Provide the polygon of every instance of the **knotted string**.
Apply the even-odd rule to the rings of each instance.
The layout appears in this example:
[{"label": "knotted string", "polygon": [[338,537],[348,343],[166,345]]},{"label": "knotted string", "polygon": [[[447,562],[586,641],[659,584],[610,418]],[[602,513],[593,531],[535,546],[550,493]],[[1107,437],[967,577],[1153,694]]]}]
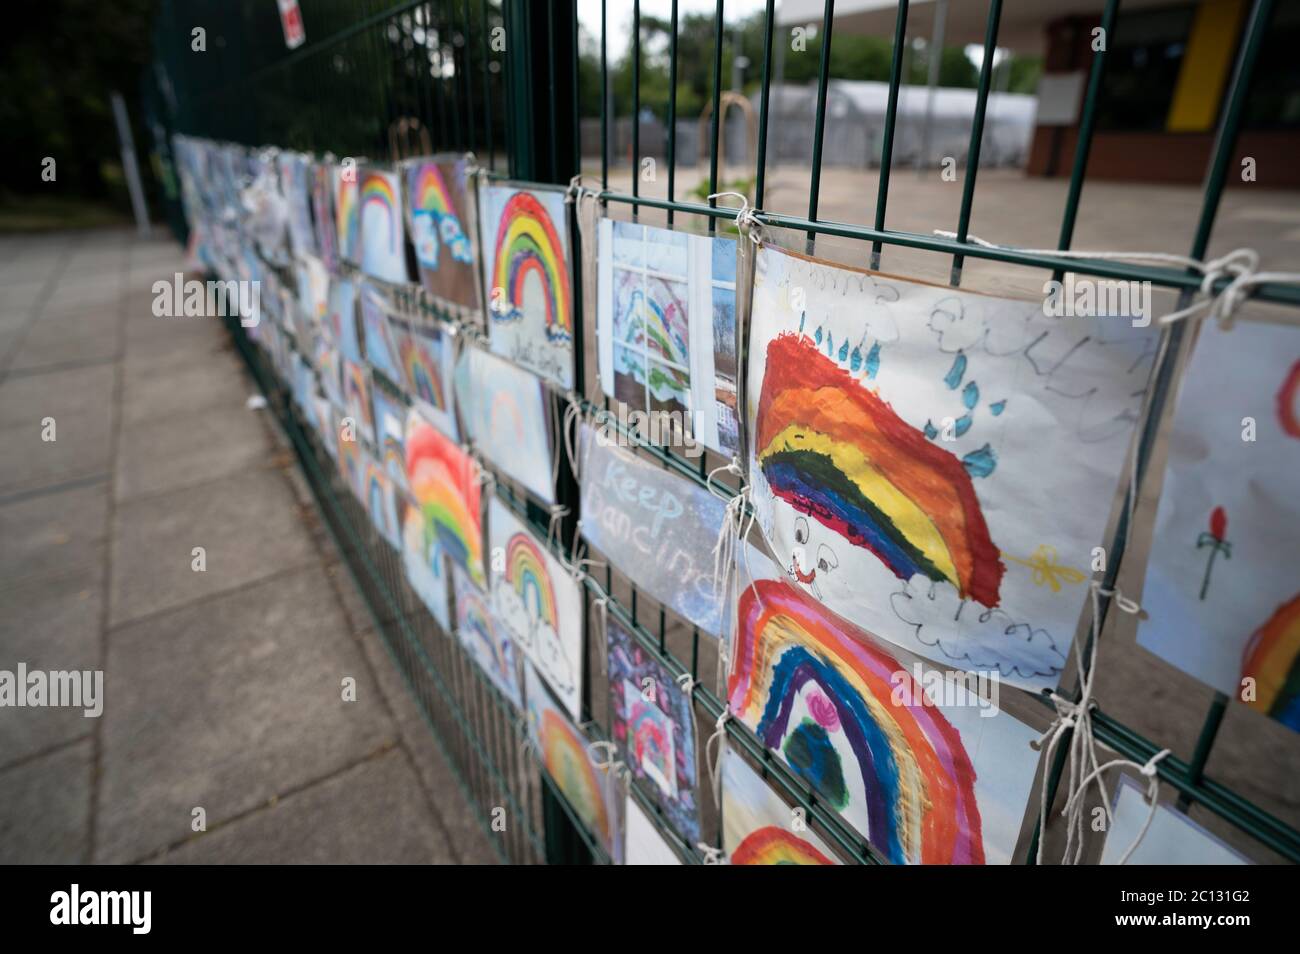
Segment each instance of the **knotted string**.
[{"label": "knotted string", "polygon": [[[1248,299],[1253,288],[1269,283],[1300,284],[1300,273],[1274,272],[1259,272],[1259,254],[1252,249],[1238,248],[1218,258],[1205,261],[1170,253],[1146,252],[1103,252],[1045,249],[1025,249],[998,245],[968,234],[967,242],[984,248],[1069,259],[1089,259],[1105,261],[1137,261],[1168,265],[1193,271],[1203,276],[1198,292],[1203,296],[1201,300],[1163,316],[1159,322],[1168,325],[1205,312],[1226,331],[1233,326],[1237,309]],[[1289,313],[1279,317],[1288,324],[1300,323],[1300,317]],[[935,235],[956,240],[957,233],[934,229]],[[1216,293],[1213,287],[1225,278],[1229,282]]]},{"label": "knotted string", "polygon": [[704,865],[721,865],[725,863],[726,857],[722,850],[702,842],[700,842],[695,846],[702,856]]},{"label": "knotted string", "polygon": [[[1086,667],[1081,642],[1076,639],[1075,648],[1079,685],[1079,699],[1071,700],[1053,691],[1050,697],[1058,716],[1033,746],[1041,749],[1046,742],[1044,765],[1050,765],[1063,738],[1069,734],[1069,757],[1066,790],[1069,794],[1061,814],[1066,820],[1066,843],[1062,864],[1079,864],[1084,846],[1085,808],[1084,798],[1088,787],[1095,782],[1105,811],[1110,819],[1109,799],[1103,776],[1107,769],[1128,762],[1120,759],[1101,766],[1097,756],[1097,745],[1092,726],[1092,714],[1096,706],[1093,695],[1101,628],[1101,596],[1109,596],[1124,613],[1137,614],[1141,609],[1139,604],[1115,589],[1105,590],[1097,580],[1091,583],[1091,635]],[[1039,835],[1037,862],[1042,865],[1048,810],[1047,785],[1045,779],[1040,792]]]},{"label": "knotted string", "polygon": [[750,206],[747,196],[733,191],[710,194],[707,198],[713,200],[728,196],[738,198],[741,202],[741,206],[737,212],[736,219],[736,224],[739,231],[748,238],[753,245],[758,246],[762,241],[762,224],[758,217],[757,210]]},{"label": "knotted string", "polygon": [[558,533],[559,523],[571,512],[569,507],[557,503],[550,506],[549,513],[548,530],[546,540],[546,547],[548,551],[552,551],[552,543],[559,540]]},{"label": "knotted string", "polygon": [[630,772],[626,763],[618,758],[618,747],[614,742],[606,740],[599,740],[588,743],[587,753],[594,766],[607,775],[612,774],[618,780],[627,780],[630,776]]}]

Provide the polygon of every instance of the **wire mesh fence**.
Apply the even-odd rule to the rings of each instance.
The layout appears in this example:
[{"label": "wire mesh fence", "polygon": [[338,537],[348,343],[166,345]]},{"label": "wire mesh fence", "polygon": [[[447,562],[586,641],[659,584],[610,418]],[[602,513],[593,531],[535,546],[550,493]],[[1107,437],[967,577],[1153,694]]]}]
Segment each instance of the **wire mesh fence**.
[{"label": "wire mesh fence", "polygon": [[[155,32],[156,68],[148,78],[157,126],[170,133],[383,160],[409,155],[410,138],[441,150],[471,151],[495,177],[564,184],[580,171],[582,117],[599,117],[598,203],[606,215],[713,232],[735,228],[737,208],[678,193],[678,2],[670,3],[664,195],[643,195],[636,160],[643,152],[640,121],[632,122],[630,157],[614,155],[608,1],[599,3],[599,70],[594,103],[583,100],[578,5],[570,0],[302,2],[309,43],[293,51],[284,50],[271,4],[176,0],[163,3]],[[235,324],[231,329],[282,419],[330,528],[393,655],[504,861],[519,862],[609,860],[539,768],[519,718],[449,634],[442,632],[405,581],[400,559],[377,533],[253,346]],[[1003,4],[990,0],[958,214],[949,237],[888,228],[891,163],[909,10],[907,0],[897,5],[880,168],[871,225],[825,219],[820,201],[835,4],[823,4],[806,214],[764,212],[777,7],[769,0],[765,8],[751,199],[762,228],[792,236],[810,253],[821,235],[862,244],[874,269],[888,249],[917,249],[950,257],[950,284],[960,286],[968,259],[991,261],[1059,278],[1065,273],[1148,283],[1177,294],[1182,308],[1201,285],[1201,275],[1179,269],[976,244],[969,234]],[[691,675],[698,746],[725,708],[711,681],[717,665],[715,641],[639,590],[635,580],[605,566],[584,581],[588,633],[600,603],[668,672]],[[1300,832],[1204,774],[1228,700],[1220,693],[1205,714],[1198,742],[1186,760],[1173,755],[1158,763],[1159,779],[1179,792],[1181,806],[1200,804],[1286,860],[1300,861]],[[1204,259],[1230,169],[1253,72],[1274,9],[1271,0],[1256,0],[1248,15],[1224,102],[1193,236],[1168,238],[1193,258]],[[743,752],[847,861],[880,862],[870,844],[734,719],[723,727],[731,745]],[[1070,250],[1081,204],[1105,65],[1104,50],[1091,62],[1059,230],[1058,251]],[[580,247],[574,249],[576,391],[587,410],[612,409],[596,385],[594,310]],[[1151,465],[1157,430],[1185,344],[1183,324],[1166,330],[1136,453],[1138,485]],[[712,51],[705,196],[727,189],[721,157],[725,2],[718,0]],[[696,484],[735,489],[735,477],[715,474],[729,462],[711,451],[691,458],[623,431],[638,453]],[[595,640],[587,640],[582,720],[591,740],[608,738],[607,693]],[[1093,725],[1099,742],[1140,763],[1165,746],[1098,710]],[[578,531],[578,484],[566,464],[561,471],[556,500],[569,508],[554,545],[566,553]],[[1120,504],[1112,530],[1104,589],[1113,590],[1129,537],[1129,507]],[[550,514],[502,480],[497,495],[549,540]],[[641,4],[632,3],[632,117],[641,115]],[[189,55],[190,24],[203,24],[226,51],[220,58]],[[720,831],[707,780],[700,778],[706,842],[720,847]],[[1065,768],[1065,749],[1041,770],[1049,801],[1056,800]],[[1268,284],[1256,290],[1257,300],[1300,306],[1300,290]],[[659,824],[684,859],[702,862],[708,853]],[[1109,32],[1123,19],[1118,0],[1107,0],[1100,23]],[[1029,822],[1020,857],[1032,862],[1040,833]],[[430,320],[446,317],[413,297],[404,306]],[[652,818],[659,808],[634,787],[633,796]],[[574,208],[569,230],[578,243],[580,209]],[[492,827],[500,811],[517,823]],[[1112,608],[1103,595],[1100,610],[1104,621]]]}]

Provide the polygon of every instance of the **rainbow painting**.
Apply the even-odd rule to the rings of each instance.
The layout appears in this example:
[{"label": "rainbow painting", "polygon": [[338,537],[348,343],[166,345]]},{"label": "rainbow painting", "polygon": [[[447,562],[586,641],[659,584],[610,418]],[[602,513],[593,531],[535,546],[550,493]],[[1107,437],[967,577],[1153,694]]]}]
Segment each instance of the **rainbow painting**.
[{"label": "rainbow painting", "polygon": [[525,665],[525,692],[530,734],[546,773],[584,827],[616,862],[621,860],[621,841],[612,788],[612,778],[595,765],[588,751],[588,740],[556,703],[531,665]]},{"label": "rainbow painting", "polygon": [[581,585],[528,527],[503,501],[493,496],[488,507],[489,545],[493,556],[489,591],[493,615],[500,629],[510,637],[575,719],[581,714],[583,656],[583,603]]},{"label": "rainbow painting", "polygon": [[374,420],[370,392],[370,371],[368,366],[344,359],[342,373],[344,404],[347,414],[351,418],[356,434],[373,444],[375,440]]},{"label": "rainbow painting", "polygon": [[466,183],[467,172],[464,156],[414,160],[407,168],[406,179],[411,232],[421,282],[432,297],[445,307],[465,317],[478,311],[478,287],[474,264],[474,248],[464,224],[463,216],[469,205]]},{"label": "rainbow painting", "polygon": [[729,855],[729,864],[746,866],[763,865],[835,865],[833,861],[808,841],[783,828],[776,826],[766,826],[749,833]]},{"label": "rainbow painting", "polygon": [[729,708],[832,808],[868,838],[877,851],[892,863],[983,864],[985,860],[980,812],[975,793],[976,773],[958,732],[902,664],[797,589],[777,580],[759,580],[742,592],[737,612],[737,629],[728,686]]},{"label": "rainbow painting", "polygon": [[1255,695],[1248,705],[1267,714],[1293,730],[1300,731],[1300,593],[1277,609],[1251,637],[1245,649],[1241,678],[1255,680]]},{"label": "rainbow painting", "polygon": [[808,829],[805,818],[789,807],[736,750],[724,745],[721,755],[721,800],[723,845],[729,864],[750,866],[771,865],[835,865],[840,863],[818,835]]},{"label": "rainbow painting", "polygon": [[405,252],[404,228],[401,210],[399,179],[395,174],[368,168],[361,172],[359,186],[361,259],[360,264],[363,271],[374,278],[391,283],[405,283],[408,279]]},{"label": "rainbow painting", "polygon": [[364,467],[363,486],[367,509],[373,523],[383,539],[395,548],[400,550],[402,543],[401,534],[396,511],[396,504],[391,479],[383,464],[369,455],[364,454]]},{"label": "rainbow painting", "polygon": [[452,402],[450,340],[439,327],[416,323],[407,324],[399,326],[406,332],[398,336],[398,361],[407,391],[428,419],[443,432],[454,439],[459,437]]},{"label": "rainbow painting", "polygon": [[359,264],[358,257],[360,250],[360,211],[358,201],[358,186],[355,167],[346,170],[342,167],[337,167],[333,170],[334,204],[338,256],[353,264]]},{"label": "rainbow painting", "polygon": [[497,689],[517,708],[522,702],[517,671],[514,645],[508,634],[496,624],[484,594],[458,566],[453,566],[452,575],[456,609],[456,633],[461,644]]},{"label": "rainbow painting", "polygon": [[788,331],[775,337],[767,347],[765,372],[758,406],[754,453],[772,495],[824,525],[851,544],[869,551],[903,582],[918,574],[936,582],[949,581],[963,597],[996,608],[1004,569],[990,535],[969,475],[961,460],[903,421],[883,400],[819,350],[811,338]]},{"label": "rainbow painting", "polygon": [[404,446],[407,482],[425,519],[424,550],[431,553],[438,545],[481,586],[486,585],[481,522],[481,492],[477,465],[462,449],[423,418],[416,408],[408,413]]},{"label": "rainbow painting", "polygon": [[523,603],[530,616],[553,627],[557,625],[556,598],[545,560],[538,545],[529,533],[516,533],[509,539],[505,549],[505,580],[513,589]]},{"label": "rainbow painting", "polygon": [[567,212],[562,193],[491,186],[481,191],[484,242],[494,252],[485,273],[489,323],[489,340],[493,351],[566,388],[572,386],[573,340],[572,292],[568,255]]}]

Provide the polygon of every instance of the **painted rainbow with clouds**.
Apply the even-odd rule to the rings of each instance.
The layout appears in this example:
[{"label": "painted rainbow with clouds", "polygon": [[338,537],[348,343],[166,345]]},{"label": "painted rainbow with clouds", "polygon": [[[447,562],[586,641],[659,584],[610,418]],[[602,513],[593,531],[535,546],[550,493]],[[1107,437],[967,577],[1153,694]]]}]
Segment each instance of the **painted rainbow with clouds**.
[{"label": "painted rainbow with clouds", "polygon": [[777,826],[764,826],[749,833],[731,853],[728,860],[731,865],[757,866],[762,865],[832,865],[836,863],[807,841],[800,838],[792,832]]},{"label": "painted rainbow with clouds", "polygon": [[757,413],[756,455],[772,493],[881,560],[895,576],[904,581],[919,573],[932,580],[950,582],[963,596],[989,607],[997,606],[1004,567],[990,536],[968,472],[960,460],[901,419],[885,401],[856,381],[849,372],[821,353],[810,338],[785,332],[770,342]]},{"label": "painted rainbow with clouds", "polygon": [[364,175],[360,191],[360,198],[362,214],[372,207],[382,210],[388,225],[388,248],[390,252],[396,251],[398,244],[398,222],[397,213],[399,202],[393,182],[388,175],[378,172],[369,172]]},{"label": "painted rainbow with clouds", "polygon": [[554,341],[566,341],[572,338],[571,313],[571,291],[563,241],[545,208],[534,195],[521,191],[513,194],[507,202],[501,216],[496,238],[492,282],[493,288],[503,289],[510,311],[495,315],[499,320],[517,320],[522,312],[524,291],[527,279],[536,275],[544,289],[545,328],[548,338]]}]

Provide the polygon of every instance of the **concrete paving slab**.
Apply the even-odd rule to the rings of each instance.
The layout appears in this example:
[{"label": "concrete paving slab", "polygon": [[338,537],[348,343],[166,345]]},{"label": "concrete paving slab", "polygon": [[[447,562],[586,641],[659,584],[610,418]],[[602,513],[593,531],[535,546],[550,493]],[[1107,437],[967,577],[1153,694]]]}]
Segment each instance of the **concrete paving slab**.
[{"label": "concrete paving slab", "polygon": [[75,864],[87,861],[93,760],[91,742],[84,740],[0,772],[0,864]]},{"label": "concrete paving slab", "polygon": [[223,826],[207,832],[150,861],[154,863],[185,864],[447,864],[457,861],[427,806],[426,797],[403,751],[396,748]]},{"label": "concrete paving slab", "polygon": [[218,408],[133,422],[122,428],[117,462],[115,492],[118,502],[173,490],[223,477],[238,475],[271,465],[272,449],[256,412],[243,409]]},{"label": "concrete paving slab", "polygon": [[41,419],[48,415],[59,419],[66,415],[73,416],[89,408],[107,408],[111,405],[115,371],[111,366],[102,365],[85,368],[62,370],[40,375],[8,376],[0,384],[0,429],[30,425],[38,433]]},{"label": "concrete paving slab", "polygon": [[[113,521],[110,623],[114,625],[240,587],[275,573],[319,560],[283,480],[272,471],[252,471],[238,476],[123,504],[117,507]],[[193,568],[193,547],[205,548],[206,571],[196,572]]]},{"label": "concrete paving slab", "polygon": [[[31,578],[21,585],[0,587],[0,669],[16,672],[18,663],[25,663],[29,671],[81,671],[102,669],[101,632],[103,584],[102,548],[97,548],[90,554],[96,561],[62,574]],[[81,709],[9,707],[0,710],[0,765],[5,765],[91,733],[95,724]]]},{"label": "concrete paving slab", "polygon": [[[133,424],[153,418],[221,407],[232,410],[241,409],[253,390],[234,354],[204,354],[201,362],[172,363],[156,366],[135,365],[124,379],[122,410],[124,424]],[[132,344],[127,344],[128,362],[132,352]]]},{"label": "concrete paving slab", "polygon": [[68,413],[48,413],[54,420],[55,441],[44,441],[42,420],[47,414],[38,414],[30,422],[15,426],[0,428],[0,444],[6,451],[0,458],[0,494],[69,481],[106,472],[110,464],[113,405],[106,402],[98,405],[91,404]]},{"label": "concrete paving slab", "polygon": [[122,345],[120,323],[115,315],[94,307],[78,314],[55,317],[44,315],[34,323],[10,364],[10,372],[54,365],[112,359],[120,352]]},{"label": "concrete paving slab", "polygon": [[97,564],[102,558],[108,496],[107,479],[87,486],[81,486],[55,493],[41,493],[15,500],[0,500],[0,586],[7,588],[18,586],[24,579],[68,571],[90,564]]},{"label": "concrete paving slab", "polygon": [[[191,809],[204,807],[209,827],[241,815],[277,796],[328,776],[395,741],[395,734],[358,647],[345,630],[335,601],[317,567],[310,567],[111,632],[107,668],[108,699],[102,727],[103,762],[96,861],[128,861],[144,857],[191,836]],[[341,700],[343,678],[356,679],[356,702]]]}]

